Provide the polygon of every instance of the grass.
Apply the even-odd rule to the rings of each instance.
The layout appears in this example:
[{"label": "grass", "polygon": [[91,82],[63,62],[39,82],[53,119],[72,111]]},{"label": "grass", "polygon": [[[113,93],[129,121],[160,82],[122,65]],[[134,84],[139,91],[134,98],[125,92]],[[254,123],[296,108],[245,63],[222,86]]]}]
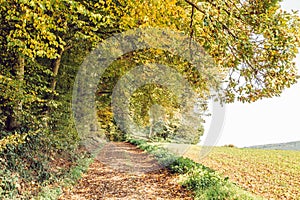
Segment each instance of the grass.
[{"label": "grass", "polygon": [[145,141],[139,140],[130,139],[129,142],[150,153],[154,155],[159,162],[168,168],[171,172],[176,173],[180,175],[180,184],[184,187],[188,188],[189,190],[193,191],[195,199],[208,200],[250,200],[263,199],[245,191],[233,183],[229,181],[228,177],[223,177],[217,172],[201,164],[195,162],[191,159],[178,156],[172,153],[166,149],[155,145],[146,143]]},{"label": "grass", "polygon": [[200,159],[197,155],[201,148],[200,146],[193,145],[185,152],[184,156],[189,158],[197,162],[200,162],[209,167],[219,172],[224,176],[228,176],[231,180],[244,188],[248,191],[264,197],[268,199],[299,199],[300,193],[300,180],[299,182],[300,174],[300,151],[273,150],[251,149],[246,148],[244,149],[224,147],[215,147],[209,155],[203,159]]}]

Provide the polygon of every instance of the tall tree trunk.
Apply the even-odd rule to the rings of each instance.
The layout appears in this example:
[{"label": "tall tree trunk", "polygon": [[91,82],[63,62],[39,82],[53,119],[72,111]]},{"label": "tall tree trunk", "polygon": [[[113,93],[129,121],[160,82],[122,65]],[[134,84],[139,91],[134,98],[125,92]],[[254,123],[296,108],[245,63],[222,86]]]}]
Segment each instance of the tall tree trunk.
[{"label": "tall tree trunk", "polygon": [[17,96],[18,98],[16,99],[10,112],[10,116],[7,119],[6,125],[8,130],[10,131],[20,127],[21,123],[22,111],[23,101],[22,103],[23,89],[24,74],[25,68],[25,58],[19,55],[16,63],[14,66],[14,70],[16,75],[16,79],[18,84],[16,89],[19,94]]},{"label": "tall tree trunk", "polygon": [[57,78],[58,72],[60,67],[62,54],[63,54],[63,50],[61,50],[59,51],[59,55],[54,61],[53,59],[52,66],[53,78],[51,84],[51,90],[54,92],[56,88]]},{"label": "tall tree trunk", "polygon": [[153,123],[151,118],[150,120],[149,133],[148,137],[150,140],[153,134]]},{"label": "tall tree trunk", "polygon": [[[52,92],[54,92],[56,88],[57,81],[57,77],[61,63],[62,56],[64,52],[72,48],[74,46],[70,45],[68,47],[67,45],[64,49],[60,49],[58,52],[59,56],[55,59],[52,61],[51,65],[53,74],[53,78],[51,84],[51,88]],[[53,98],[53,96],[50,97]]]}]

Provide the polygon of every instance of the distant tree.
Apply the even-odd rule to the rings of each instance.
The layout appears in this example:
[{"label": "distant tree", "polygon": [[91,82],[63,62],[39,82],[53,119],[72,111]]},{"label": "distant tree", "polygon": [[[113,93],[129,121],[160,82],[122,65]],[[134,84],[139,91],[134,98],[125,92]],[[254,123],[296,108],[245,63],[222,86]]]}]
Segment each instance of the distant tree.
[{"label": "distant tree", "polygon": [[236,146],[232,144],[227,144],[229,145],[224,145],[224,147],[228,147],[233,148]]}]

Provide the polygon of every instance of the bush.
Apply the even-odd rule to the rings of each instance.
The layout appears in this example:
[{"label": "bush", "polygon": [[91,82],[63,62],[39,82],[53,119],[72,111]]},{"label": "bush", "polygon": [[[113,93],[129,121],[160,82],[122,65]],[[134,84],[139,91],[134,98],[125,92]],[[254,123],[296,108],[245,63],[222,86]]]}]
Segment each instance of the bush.
[{"label": "bush", "polygon": [[226,147],[235,148],[235,145],[231,144],[227,144],[229,145],[224,145],[224,147]]},{"label": "bush", "polygon": [[17,195],[18,181],[19,179],[17,175],[16,174],[12,174],[9,170],[5,169],[4,170],[0,170],[0,199],[12,199]]},{"label": "bush", "polygon": [[170,165],[167,167],[169,168],[171,172],[175,173],[184,174],[192,170],[197,167],[197,164],[195,162],[188,158],[179,157]]},{"label": "bush", "polygon": [[126,141],[134,145],[138,146],[147,143],[143,140],[133,139],[129,139]]},{"label": "bush", "polygon": [[203,199],[216,200],[223,200],[232,199],[231,196],[233,196],[233,193],[227,185],[226,183],[225,185],[219,184],[215,184],[217,185],[212,186],[209,188],[204,192],[203,192],[200,190],[197,191],[195,197],[195,199],[200,199],[198,200]]},{"label": "bush", "polygon": [[211,172],[206,170],[199,169],[201,168],[196,168],[196,169],[189,171],[187,180],[183,183],[183,186],[185,186],[189,189],[194,190],[204,190],[222,183],[222,181],[221,177],[216,174],[215,172]]}]

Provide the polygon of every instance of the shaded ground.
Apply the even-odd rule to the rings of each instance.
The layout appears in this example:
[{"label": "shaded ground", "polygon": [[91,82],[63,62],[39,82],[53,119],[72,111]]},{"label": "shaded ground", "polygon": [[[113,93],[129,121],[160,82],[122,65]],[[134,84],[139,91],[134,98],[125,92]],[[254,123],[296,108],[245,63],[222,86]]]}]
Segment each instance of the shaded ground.
[{"label": "shaded ground", "polygon": [[180,186],[177,182],[178,180],[176,175],[170,174],[167,170],[163,168],[149,155],[140,150],[133,145],[125,143],[108,143],[99,153],[94,163],[90,166],[88,171],[77,184],[71,190],[67,190],[60,196],[59,200],[70,199],[124,199],[128,200],[141,199],[192,199],[191,193]]}]

